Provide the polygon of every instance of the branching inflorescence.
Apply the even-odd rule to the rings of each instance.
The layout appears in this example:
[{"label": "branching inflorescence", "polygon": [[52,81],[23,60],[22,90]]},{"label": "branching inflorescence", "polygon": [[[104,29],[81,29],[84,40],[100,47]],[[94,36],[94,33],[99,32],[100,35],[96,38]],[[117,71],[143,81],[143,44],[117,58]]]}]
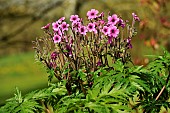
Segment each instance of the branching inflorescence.
[{"label": "branching inflorescence", "polygon": [[[61,18],[55,22],[47,24],[41,28],[45,31],[45,36],[34,41],[38,60],[44,63],[49,69],[53,71],[53,73],[58,80],[66,80],[67,82],[66,86],[69,94],[71,94],[71,87],[73,82],[79,86],[85,94],[84,84],[91,84],[91,77],[90,72],[96,71],[98,67],[105,66],[109,67],[119,58],[124,64],[131,60],[129,55],[128,49],[132,48],[131,39],[136,33],[134,25],[136,21],[140,21],[139,17],[134,13],[132,13],[133,18],[132,25],[127,25],[128,21],[124,21],[121,17],[115,14],[111,15],[109,12],[106,18],[103,12],[99,14],[99,11],[95,9],[91,9],[91,10],[87,12],[87,20],[86,22],[81,18],[77,15],[70,15],[70,25],[65,21],[65,17]],[[86,73],[87,75],[86,79],[84,80],[80,77],[78,73],[80,70]],[[52,31],[50,28],[52,24]]]}]

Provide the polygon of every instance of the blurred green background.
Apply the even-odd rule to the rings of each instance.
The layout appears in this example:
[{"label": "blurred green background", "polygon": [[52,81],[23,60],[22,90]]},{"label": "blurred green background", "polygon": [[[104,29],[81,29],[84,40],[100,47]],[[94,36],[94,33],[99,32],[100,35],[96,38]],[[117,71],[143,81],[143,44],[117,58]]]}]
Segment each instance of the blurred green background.
[{"label": "blurred green background", "polygon": [[131,13],[134,12],[140,17],[141,21],[137,26],[138,34],[133,40],[132,57],[135,64],[146,64],[149,60],[143,55],[154,54],[161,54],[162,50],[159,47],[163,47],[170,51],[170,6],[170,2],[167,0],[0,0],[0,65],[0,104],[2,105],[6,99],[14,95],[16,85],[22,92],[24,94],[38,88],[47,87],[47,75],[43,66],[34,60],[34,52],[32,42],[37,37],[43,35],[43,32],[40,28],[48,23],[55,21],[64,15],[68,21],[71,14],[77,14],[84,18],[86,17],[86,12],[92,8],[98,9],[101,13],[103,11],[107,15],[108,12],[115,13],[119,15],[124,19],[131,20],[132,18]]}]

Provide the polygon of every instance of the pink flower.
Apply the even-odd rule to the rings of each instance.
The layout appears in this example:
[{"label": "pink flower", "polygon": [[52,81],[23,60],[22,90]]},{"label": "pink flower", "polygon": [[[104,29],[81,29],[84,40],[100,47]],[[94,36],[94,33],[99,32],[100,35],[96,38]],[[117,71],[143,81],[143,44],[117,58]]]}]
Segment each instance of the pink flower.
[{"label": "pink flower", "polygon": [[101,61],[98,61],[97,64],[97,66],[101,66],[102,65]]},{"label": "pink flower", "polygon": [[102,30],[102,32],[106,35],[110,34],[109,33],[109,27],[105,26],[104,26]]},{"label": "pink flower", "polygon": [[97,33],[97,30],[95,28],[95,23],[89,23],[87,27],[87,29],[89,32],[93,32]]},{"label": "pink flower", "polygon": [[91,9],[91,10],[87,12],[88,19],[92,19],[96,18],[98,13],[99,13],[99,11],[95,9]]},{"label": "pink flower", "polygon": [[140,21],[140,18],[134,13],[132,13],[132,15],[135,21]]},{"label": "pink flower", "polygon": [[50,67],[54,69],[56,69],[57,65],[56,62],[50,62]]},{"label": "pink flower", "polygon": [[101,20],[104,16],[104,12],[103,12],[99,14],[98,18],[101,18]]},{"label": "pink flower", "polygon": [[111,44],[113,40],[113,37],[109,36],[108,37],[108,42],[106,43]]},{"label": "pink flower", "polygon": [[57,35],[54,35],[53,39],[54,41],[54,43],[58,43],[61,42],[61,36]]},{"label": "pink flower", "polygon": [[53,22],[52,25],[53,30],[56,31],[59,29],[59,25],[58,22]]},{"label": "pink flower", "polygon": [[113,16],[108,16],[108,23],[114,25],[116,25],[119,20],[119,19],[116,14],[111,15]]},{"label": "pink flower", "polygon": [[84,26],[80,26],[79,29],[80,34],[85,35],[86,35],[87,31],[87,28]]},{"label": "pink flower", "polygon": [[51,23],[48,23],[48,24],[40,28],[43,29],[48,30]]},{"label": "pink flower", "polygon": [[51,54],[51,58],[52,60],[56,60],[57,56],[58,56],[57,52],[52,52]]},{"label": "pink flower", "polygon": [[81,22],[75,22],[77,23],[72,23],[72,28],[79,28],[81,26]]},{"label": "pink flower", "polygon": [[71,45],[66,45],[66,51],[68,52],[65,52],[67,56],[72,56],[72,50]]},{"label": "pink flower", "polygon": [[62,17],[56,22],[61,23],[63,23],[61,22],[65,20],[65,17]]},{"label": "pink flower", "polygon": [[105,24],[105,21],[104,20],[99,20],[100,24],[103,24],[101,25]]},{"label": "pink flower", "polygon": [[68,24],[65,22],[63,22],[60,27],[61,27],[61,30],[64,31],[68,31],[69,24]]},{"label": "pink flower", "polygon": [[65,39],[65,42],[68,42],[68,36],[63,36],[63,39]]},{"label": "pink flower", "polygon": [[119,34],[119,28],[118,30],[116,26],[110,26],[109,29],[109,36],[112,37],[116,38]]},{"label": "pink flower", "polygon": [[119,27],[120,25],[123,29],[125,26],[125,22],[121,19],[119,19],[118,24]]},{"label": "pink flower", "polygon": [[74,23],[73,21],[72,26],[72,30],[75,30],[73,31],[78,32],[78,28],[82,27],[81,26],[81,22],[78,22]]},{"label": "pink flower", "polygon": [[131,38],[127,38],[126,41],[127,43],[131,43]]},{"label": "pink flower", "polygon": [[132,38],[127,38],[126,40],[128,48],[132,48],[131,39]]},{"label": "pink flower", "polygon": [[60,35],[58,36],[62,36],[62,33],[60,29],[56,30],[54,30],[55,34]]},{"label": "pink flower", "polygon": [[70,20],[71,22],[75,23],[79,21],[80,21],[80,19],[78,15],[71,15]]}]

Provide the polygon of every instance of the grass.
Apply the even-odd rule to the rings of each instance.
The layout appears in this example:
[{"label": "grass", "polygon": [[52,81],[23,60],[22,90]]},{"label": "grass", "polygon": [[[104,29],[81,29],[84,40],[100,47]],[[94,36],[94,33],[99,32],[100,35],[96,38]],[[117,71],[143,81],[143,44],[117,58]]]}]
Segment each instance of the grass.
[{"label": "grass", "polygon": [[12,97],[15,91],[15,87],[17,87],[22,91],[20,92],[26,93],[30,91],[38,88],[42,88],[46,86],[47,86],[47,75],[43,66],[35,62],[34,57],[34,53],[32,52],[28,52],[30,53],[25,53],[17,54],[9,56],[5,56],[0,58],[0,97],[0,104],[3,104],[7,98]]}]

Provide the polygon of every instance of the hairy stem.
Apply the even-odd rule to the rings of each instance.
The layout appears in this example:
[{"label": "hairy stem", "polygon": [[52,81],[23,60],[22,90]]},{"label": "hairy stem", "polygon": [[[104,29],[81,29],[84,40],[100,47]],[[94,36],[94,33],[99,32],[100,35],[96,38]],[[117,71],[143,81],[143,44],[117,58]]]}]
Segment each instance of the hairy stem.
[{"label": "hairy stem", "polygon": [[[165,89],[167,87],[164,85],[161,90],[157,96],[155,100],[158,100],[161,95]],[[169,73],[168,77],[166,81],[166,85],[167,84],[170,78],[170,67],[169,69]]]},{"label": "hairy stem", "polygon": [[165,88],[165,85],[164,85],[161,90],[157,96],[155,100],[158,100],[161,95],[163,92]]}]

